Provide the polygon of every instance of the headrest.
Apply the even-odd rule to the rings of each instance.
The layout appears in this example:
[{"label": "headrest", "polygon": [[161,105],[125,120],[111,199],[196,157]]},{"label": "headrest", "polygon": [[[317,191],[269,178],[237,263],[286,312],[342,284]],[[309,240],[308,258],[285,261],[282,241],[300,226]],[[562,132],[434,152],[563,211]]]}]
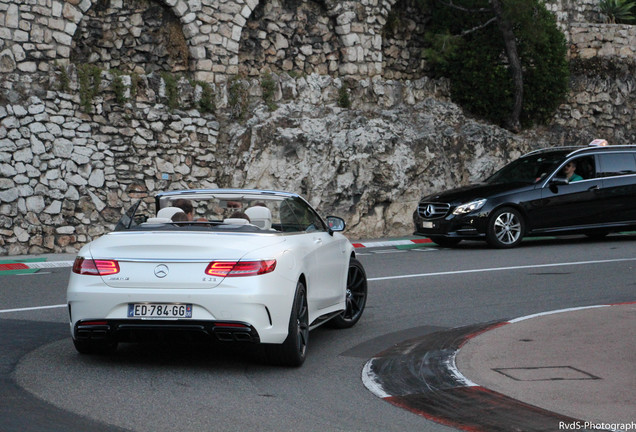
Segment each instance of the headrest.
[{"label": "headrest", "polygon": [[152,217],[154,218],[149,218],[141,225],[146,225],[146,224],[150,225],[153,224],[157,224],[170,223],[171,221],[171,219],[162,217]]},{"label": "headrest", "polygon": [[167,207],[160,209],[157,214],[157,218],[166,218],[171,219],[174,214],[179,213],[179,212],[184,213],[183,210],[177,207]]},{"label": "headrest", "polygon": [[247,219],[241,218],[225,218],[223,222],[224,224],[237,225],[245,225],[249,224],[249,221]]},{"label": "headrest", "polygon": [[270,229],[272,224],[271,218],[272,220],[271,212],[268,207],[260,206],[254,206],[246,209],[245,213],[250,219],[252,224],[257,226],[262,229]]}]

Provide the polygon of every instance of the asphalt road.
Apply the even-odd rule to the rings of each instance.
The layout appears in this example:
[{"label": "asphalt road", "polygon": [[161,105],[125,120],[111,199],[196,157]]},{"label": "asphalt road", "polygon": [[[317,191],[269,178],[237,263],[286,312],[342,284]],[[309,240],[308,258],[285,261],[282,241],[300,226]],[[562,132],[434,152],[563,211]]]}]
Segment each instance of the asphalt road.
[{"label": "asphalt road", "polygon": [[362,367],[370,357],[402,341],[440,330],[510,318],[563,308],[633,301],[636,291],[632,275],[636,264],[636,239],[632,236],[612,236],[599,243],[580,238],[527,241],[519,248],[505,251],[488,249],[484,244],[468,242],[453,250],[428,247],[406,250],[391,248],[358,251],[369,277],[369,298],[365,314],[356,327],[346,330],[317,329],[311,333],[308,359],[300,369],[275,368],[261,364],[251,351],[169,346],[146,348],[127,344],[110,358],[78,356],[70,340],[64,303],[69,268],[45,269],[31,275],[0,275],[0,432],[159,431],[443,431],[452,430],[391,405],[371,394],[361,382]]}]

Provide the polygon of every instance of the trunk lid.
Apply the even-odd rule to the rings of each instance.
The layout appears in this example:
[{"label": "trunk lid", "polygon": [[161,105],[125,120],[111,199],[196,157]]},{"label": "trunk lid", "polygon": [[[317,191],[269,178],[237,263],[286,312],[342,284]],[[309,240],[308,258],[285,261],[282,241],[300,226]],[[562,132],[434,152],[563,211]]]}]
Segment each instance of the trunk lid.
[{"label": "trunk lid", "polygon": [[115,232],[99,238],[90,244],[90,251],[92,259],[112,259],[118,261],[120,271],[114,275],[101,276],[104,283],[113,288],[201,289],[212,288],[221,283],[224,278],[205,275],[205,269],[210,262],[216,260],[239,260],[247,253],[284,241],[284,237],[277,235],[260,235],[236,233],[142,232]]}]

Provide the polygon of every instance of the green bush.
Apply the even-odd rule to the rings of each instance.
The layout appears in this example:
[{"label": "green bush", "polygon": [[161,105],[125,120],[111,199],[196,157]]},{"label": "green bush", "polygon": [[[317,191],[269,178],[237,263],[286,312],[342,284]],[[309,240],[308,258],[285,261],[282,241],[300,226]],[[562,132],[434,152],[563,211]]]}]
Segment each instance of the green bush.
[{"label": "green bush", "polygon": [[[426,36],[427,46],[423,53],[434,75],[450,78],[452,98],[469,112],[503,126],[510,115],[514,102],[514,85],[507,58],[502,34],[496,22],[483,26],[493,15],[489,0],[455,0],[455,4],[468,9],[480,9],[480,12],[465,12],[449,6],[446,2],[421,0],[420,4],[432,15],[430,33]],[[569,82],[569,71],[565,38],[556,25],[556,20],[540,0],[503,0],[505,16],[513,25],[517,49],[523,72],[523,103],[520,117],[521,123],[524,127],[547,121],[566,96]]]}]

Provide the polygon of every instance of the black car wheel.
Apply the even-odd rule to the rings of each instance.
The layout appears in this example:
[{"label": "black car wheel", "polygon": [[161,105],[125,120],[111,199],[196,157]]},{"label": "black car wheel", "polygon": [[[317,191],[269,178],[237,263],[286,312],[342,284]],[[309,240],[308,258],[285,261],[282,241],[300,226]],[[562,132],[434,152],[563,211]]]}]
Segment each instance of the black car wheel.
[{"label": "black car wheel", "polygon": [[306,293],[306,289],[303,283],[298,281],[289,322],[288,335],[284,342],[280,345],[270,344],[264,346],[266,357],[269,363],[285,366],[300,366],[305,362],[309,333],[308,310]]},{"label": "black car wheel", "polygon": [[347,278],[346,295],[345,299],[346,309],[339,315],[334,318],[330,321],[331,326],[337,328],[349,328],[356,324],[360,318],[365,308],[367,296],[367,280],[366,273],[362,265],[357,259],[351,257],[349,265]]},{"label": "black car wheel", "polygon": [[492,247],[501,248],[509,248],[517,246],[522,240],[525,227],[523,219],[520,213],[516,210],[512,208],[503,208],[494,212],[489,219],[487,231],[487,241]]}]

